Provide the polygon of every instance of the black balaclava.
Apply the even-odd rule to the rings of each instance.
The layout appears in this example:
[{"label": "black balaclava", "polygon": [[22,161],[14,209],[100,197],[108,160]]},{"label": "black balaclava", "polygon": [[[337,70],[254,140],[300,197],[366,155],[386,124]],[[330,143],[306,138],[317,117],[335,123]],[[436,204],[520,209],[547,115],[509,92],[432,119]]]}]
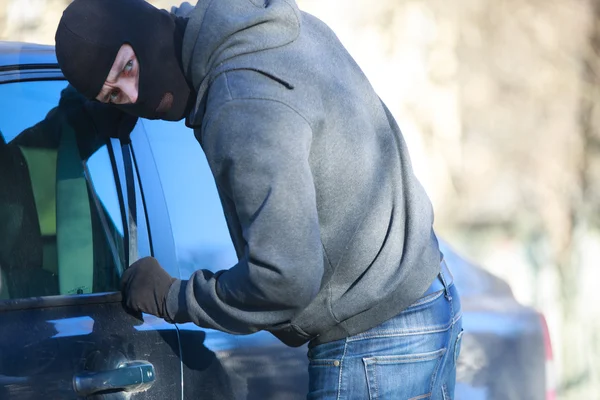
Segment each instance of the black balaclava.
[{"label": "black balaclava", "polygon": [[[132,115],[152,119],[179,120],[186,117],[194,102],[193,93],[183,73],[181,62],[181,52],[184,31],[187,20],[174,18],[167,11],[158,9],[142,0],[74,0],[64,12],[56,32],[56,53],[58,62],[66,78],[80,93],[91,99],[95,98],[101,90],[120,48],[124,44],[131,45],[139,63],[139,75],[138,98],[135,104],[119,105],[115,106]],[[173,106],[167,111],[161,110],[171,96]]]}]

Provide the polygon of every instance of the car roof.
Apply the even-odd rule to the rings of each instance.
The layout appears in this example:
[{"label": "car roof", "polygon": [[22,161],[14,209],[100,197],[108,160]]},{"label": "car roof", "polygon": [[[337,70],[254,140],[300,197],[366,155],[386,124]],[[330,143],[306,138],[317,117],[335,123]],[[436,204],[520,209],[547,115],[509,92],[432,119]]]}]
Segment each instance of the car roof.
[{"label": "car roof", "polygon": [[17,42],[0,41],[0,69],[4,69],[11,66],[19,66],[20,68],[39,65],[49,66],[50,65],[57,66],[57,60],[55,55],[54,46]]}]

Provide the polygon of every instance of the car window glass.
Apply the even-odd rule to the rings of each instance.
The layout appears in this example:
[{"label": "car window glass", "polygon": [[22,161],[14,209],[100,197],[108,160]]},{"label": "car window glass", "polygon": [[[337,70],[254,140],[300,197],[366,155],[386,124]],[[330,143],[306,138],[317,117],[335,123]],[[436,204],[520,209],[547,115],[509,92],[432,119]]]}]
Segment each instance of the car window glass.
[{"label": "car window glass", "polygon": [[148,230],[148,225],[146,217],[146,213],[143,199],[140,187],[139,177],[136,173],[134,181],[136,199],[135,203],[136,211],[136,220],[137,236],[136,251],[137,259],[152,255],[151,251],[150,240]]},{"label": "car window glass", "polygon": [[[2,117],[0,120],[0,130],[4,137],[5,142],[9,142],[34,123],[44,119],[48,111],[58,104],[60,97],[60,90],[57,90],[57,82],[53,81],[41,81],[34,84],[10,84],[2,85],[0,100],[0,108]],[[15,102],[18,102],[19,107],[15,107]],[[62,83],[58,86],[65,86]]]},{"label": "car window glass", "polygon": [[112,169],[106,167],[111,165],[110,155],[107,146],[103,146],[87,160],[87,166],[90,173],[90,177],[98,197],[110,220],[109,222],[113,225],[117,236],[116,240],[120,240],[124,235],[123,222],[121,218],[121,207],[115,183],[114,175]]},{"label": "car window glass", "polygon": [[206,269],[216,271],[232,267],[237,261],[212,174],[199,144],[195,139],[193,131],[185,126],[183,122],[172,122],[143,120],[143,125],[148,136],[160,176],[171,221],[180,269],[181,277],[185,279],[197,269]]},{"label": "car window glass", "polygon": [[61,81],[11,83],[0,85],[0,97],[3,101],[0,113],[0,239],[0,299],[10,299],[54,295],[74,295],[117,290],[124,259],[124,233],[121,214],[121,203],[117,194],[108,141],[98,136],[92,122],[83,110],[85,99]]},{"label": "car window glass", "polygon": [[126,263],[129,264],[138,259],[143,257],[152,255],[147,218],[144,201],[142,194],[138,173],[130,144],[123,144],[117,139],[109,139],[115,151],[114,155],[115,167],[118,171],[120,195],[123,197],[123,204],[127,205],[125,210],[124,220],[127,225],[128,249],[126,256]]}]

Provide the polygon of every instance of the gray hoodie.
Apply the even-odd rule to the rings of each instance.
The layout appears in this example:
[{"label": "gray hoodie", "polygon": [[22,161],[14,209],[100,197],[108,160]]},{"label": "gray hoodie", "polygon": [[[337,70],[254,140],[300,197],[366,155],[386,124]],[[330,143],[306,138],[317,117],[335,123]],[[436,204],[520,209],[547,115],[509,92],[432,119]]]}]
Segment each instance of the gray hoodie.
[{"label": "gray hoodie", "polygon": [[239,262],[230,269],[214,273],[200,269],[187,280],[178,280],[172,285],[167,302],[168,316],[175,322],[192,322],[200,326],[240,335],[267,329],[289,346],[298,346],[312,339],[315,345],[359,333],[390,319],[419,298],[438,274],[441,256],[433,229],[433,214],[429,199],[413,173],[405,142],[389,110],[385,107],[354,60],[325,23],[299,10],[293,0],[201,0],[190,14],[184,38],[183,68],[198,93],[196,106],[187,121],[202,146],[215,179]]}]

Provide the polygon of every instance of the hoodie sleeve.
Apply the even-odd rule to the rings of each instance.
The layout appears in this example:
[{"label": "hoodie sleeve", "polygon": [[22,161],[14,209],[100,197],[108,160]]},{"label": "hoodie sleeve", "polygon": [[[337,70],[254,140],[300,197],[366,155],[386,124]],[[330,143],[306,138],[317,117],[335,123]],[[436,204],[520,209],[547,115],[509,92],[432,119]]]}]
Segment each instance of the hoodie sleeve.
[{"label": "hoodie sleeve", "polygon": [[168,314],[174,322],[192,322],[202,327],[240,334],[251,333],[290,321],[292,317],[309,304],[319,290],[323,273],[323,254],[316,203],[316,194],[309,162],[312,131],[306,120],[286,105],[277,101],[257,99],[234,99],[224,104],[203,127],[202,144],[222,197],[233,204],[234,215],[227,215],[228,221],[236,221],[242,237],[238,247],[239,262],[230,269],[215,273],[205,270],[196,271],[188,281],[176,281],[171,288],[167,303]]}]

